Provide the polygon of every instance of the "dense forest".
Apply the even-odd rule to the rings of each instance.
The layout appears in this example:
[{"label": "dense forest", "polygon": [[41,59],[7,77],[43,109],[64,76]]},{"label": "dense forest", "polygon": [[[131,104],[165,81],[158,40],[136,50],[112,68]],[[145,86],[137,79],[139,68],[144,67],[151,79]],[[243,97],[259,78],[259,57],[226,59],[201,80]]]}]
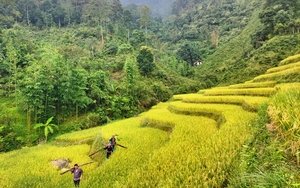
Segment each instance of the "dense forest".
[{"label": "dense forest", "polygon": [[60,127],[56,134],[77,130],[85,129],[115,120],[133,116],[162,101],[167,101],[173,94],[195,92],[200,89],[244,81],[263,72],[284,58],[299,51],[300,13],[300,1],[290,0],[263,1],[227,0],[214,1],[208,0],[180,0],[170,1],[169,14],[163,16],[154,13],[150,6],[131,3],[122,5],[120,0],[0,0],[0,94],[1,98],[0,123],[0,151],[7,151],[27,145],[36,144],[44,133],[34,128],[37,123],[45,122],[54,116],[53,122]]}]

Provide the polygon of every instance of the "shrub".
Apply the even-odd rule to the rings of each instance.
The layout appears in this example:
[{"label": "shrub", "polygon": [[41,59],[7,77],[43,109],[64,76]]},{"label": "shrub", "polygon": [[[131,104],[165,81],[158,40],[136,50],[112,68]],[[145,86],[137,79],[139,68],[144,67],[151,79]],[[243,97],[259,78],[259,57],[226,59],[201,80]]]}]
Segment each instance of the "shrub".
[{"label": "shrub", "polygon": [[88,126],[91,127],[95,127],[100,124],[101,124],[101,118],[99,114],[95,113],[91,113],[89,114],[88,115],[86,120],[86,124],[90,125]]},{"label": "shrub", "polygon": [[129,44],[121,44],[118,48],[118,52],[117,53],[119,54],[128,53],[133,51],[133,47]]},{"label": "shrub", "polygon": [[155,83],[152,86],[151,85],[152,89],[154,92],[156,96],[156,97],[158,100],[163,102],[166,101],[171,98],[172,94],[170,90],[165,86],[163,84]]},{"label": "shrub", "polygon": [[113,55],[117,54],[118,50],[118,44],[116,42],[112,41],[113,42],[105,43],[105,54],[112,55]]},{"label": "shrub", "polygon": [[151,49],[145,46],[142,46],[140,50],[139,55],[137,57],[138,66],[140,70],[143,75],[146,75],[150,73],[154,70],[155,65],[153,61],[154,61],[153,54],[151,51]]},{"label": "shrub", "polygon": [[22,141],[21,137],[20,137],[15,133],[11,127],[12,126],[4,125],[0,125],[0,152],[5,152],[20,148],[22,145],[23,144]]}]

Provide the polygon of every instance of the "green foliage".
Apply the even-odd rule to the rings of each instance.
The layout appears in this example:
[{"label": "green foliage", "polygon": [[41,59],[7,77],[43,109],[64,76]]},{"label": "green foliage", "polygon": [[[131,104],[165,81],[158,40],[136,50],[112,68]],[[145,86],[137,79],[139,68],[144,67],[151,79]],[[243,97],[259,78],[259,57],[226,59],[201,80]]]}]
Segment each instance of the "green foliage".
[{"label": "green foliage", "polygon": [[105,43],[105,54],[110,55],[116,55],[118,51],[118,46],[117,42],[113,41],[112,41],[108,43]]},{"label": "green foliage", "polygon": [[21,148],[21,147],[24,143],[24,140],[19,136],[18,135],[15,130],[12,129],[12,126],[8,125],[1,125],[0,123],[0,152],[5,152]]},{"label": "green foliage", "polygon": [[117,54],[123,54],[126,53],[124,54],[128,53],[133,52],[133,47],[129,44],[122,44],[118,46],[118,50]]},{"label": "green foliage", "polygon": [[280,0],[277,0],[273,1],[267,1],[264,3],[264,7],[262,11],[259,16],[260,20],[263,25],[263,39],[267,39],[267,35],[269,39],[270,36],[285,34],[288,33],[293,34],[296,32],[300,33],[299,32],[298,27],[295,23],[299,15],[298,8],[300,7],[300,3],[298,1],[290,0],[284,1],[284,2]]},{"label": "green foliage", "polygon": [[263,41],[265,41],[269,38],[267,38],[267,33],[262,27],[258,27],[258,28],[251,36],[251,43],[253,47],[253,48],[257,49],[259,48],[263,45]]},{"label": "green foliage", "polygon": [[47,123],[39,123],[34,126],[34,129],[37,129],[41,127],[45,129],[44,130],[45,141],[47,141],[47,140],[49,133],[54,133],[54,128],[57,129],[58,129],[58,126],[54,124],[49,123],[52,121],[53,117],[53,116],[49,118],[48,118],[46,122]]},{"label": "green foliage", "polygon": [[168,100],[172,97],[172,94],[170,90],[165,86],[159,83],[153,83],[151,86],[153,91],[155,94],[155,98],[158,98],[156,99],[162,102],[164,102]]},{"label": "green foliage", "polygon": [[147,6],[143,6],[139,9],[140,19],[136,20],[139,22],[141,28],[145,28],[147,29],[150,19],[151,8]]},{"label": "green foliage", "polygon": [[185,61],[189,63],[190,66],[194,66],[194,63],[198,61],[201,61],[201,55],[199,50],[200,48],[199,44],[195,42],[184,42],[179,48],[177,52],[178,57]]},{"label": "green foliage", "polygon": [[148,75],[149,74],[153,71],[155,67],[153,53],[152,53],[150,48],[145,46],[142,46],[137,57],[137,60],[139,69],[144,76]]},{"label": "green foliage", "polygon": [[37,135],[29,130],[24,126],[26,122],[26,118],[25,114],[16,107],[16,104],[14,98],[2,98],[1,96],[0,101],[0,136],[0,152],[3,151],[9,151],[13,150],[18,149],[26,145],[31,146],[37,139]]},{"label": "green foliage", "polygon": [[300,41],[299,37],[294,35],[295,36],[278,36],[273,38],[267,42],[260,48],[254,52],[253,57],[255,61],[261,65],[266,65],[268,69],[269,68],[279,65],[277,63],[289,56],[294,55],[299,47],[299,41]]},{"label": "green foliage", "polygon": [[292,156],[296,160],[298,165],[300,162],[299,149],[300,123],[299,117],[300,115],[299,109],[300,107],[300,94],[299,90],[289,90],[287,91],[283,91],[276,94],[270,103],[268,110],[268,114],[270,115],[272,125],[276,127],[277,136],[283,140],[286,151],[288,155]]},{"label": "green foliage", "polygon": [[140,30],[134,30],[132,33],[132,37],[130,39],[130,44],[137,49],[142,46],[145,45],[146,38],[145,37],[144,33]]},{"label": "green foliage", "polygon": [[259,3],[252,1],[207,1],[209,0],[201,1],[187,1],[177,0],[173,5],[172,15],[168,18],[165,31],[172,31],[170,32],[161,34],[174,44],[178,43],[178,41],[186,40],[199,42],[202,49],[209,52],[213,46],[217,47],[229,41],[240,33],[241,33],[243,28],[247,25],[252,14]]},{"label": "green foliage", "polygon": [[203,61],[202,65],[197,67],[195,74],[197,78],[204,78],[209,75],[211,79],[210,80],[208,85],[215,84],[231,84],[236,83],[237,80],[242,81],[248,80],[258,73],[256,67],[253,68],[251,64],[246,61],[250,58],[250,54],[253,49],[250,42],[251,38],[250,34],[254,32],[260,25],[258,17],[258,13],[260,12],[260,4],[251,3],[251,5],[247,11],[252,8],[251,16],[249,15],[247,23],[243,29],[243,30],[238,33],[230,40],[223,45],[220,43],[218,47],[213,54],[208,55]]}]

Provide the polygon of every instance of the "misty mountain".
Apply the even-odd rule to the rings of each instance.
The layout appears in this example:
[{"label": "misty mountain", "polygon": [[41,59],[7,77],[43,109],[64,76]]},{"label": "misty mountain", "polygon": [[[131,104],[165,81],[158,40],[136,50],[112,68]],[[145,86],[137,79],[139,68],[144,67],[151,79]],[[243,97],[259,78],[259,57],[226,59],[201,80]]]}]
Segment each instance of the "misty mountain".
[{"label": "misty mountain", "polygon": [[165,16],[169,14],[171,9],[172,3],[176,0],[120,0],[123,5],[125,7],[130,4],[133,3],[139,6],[145,6],[145,5],[151,8],[153,13],[154,14],[158,14],[162,16]]}]

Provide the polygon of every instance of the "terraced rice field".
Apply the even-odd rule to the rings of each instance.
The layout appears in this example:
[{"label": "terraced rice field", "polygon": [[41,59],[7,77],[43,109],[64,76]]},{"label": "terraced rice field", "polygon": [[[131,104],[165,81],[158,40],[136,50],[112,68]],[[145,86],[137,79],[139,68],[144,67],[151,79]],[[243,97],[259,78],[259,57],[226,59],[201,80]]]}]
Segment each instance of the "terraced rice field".
[{"label": "terraced rice field", "polygon": [[[262,82],[257,79],[241,84],[201,91],[195,94],[175,95],[170,102],[160,103],[147,112],[143,113],[136,117],[114,122],[104,126],[58,136],[54,142],[30,148],[26,148],[16,151],[0,154],[0,187],[14,188],[19,187],[44,187],[73,187],[71,174],[59,175],[61,171],[49,163],[53,160],[60,158],[67,158],[71,160],[71,166],[76,163],[81,164],[90,161],[94,161],[94,163],[82,167],[84,171],[84,177],[81,183],[81,187],[98,188],[114,187],[118,188],[131,187],[226,187],[228,183],[228,178],[237,165],[237,157],[241,148],[246,141],[252,137],[251,128],[251,122],[256,116],[256,112],[260,105],[268,101],[270,96],[275,93],[278,89],[290,87],[292,84],[277,85],[276,78],[267,73],[269,80]],[[118,133],[118,143],[128,147],[126,149],[118,147],[109,159],[105,159],[104,151],[90,158],[89,153],[103,147],[102,143],[108,140],[110,136]],[[275,74],[283,74],[285,70],[278,70]],[[300,83],[293,83],[296,87]]]}]

